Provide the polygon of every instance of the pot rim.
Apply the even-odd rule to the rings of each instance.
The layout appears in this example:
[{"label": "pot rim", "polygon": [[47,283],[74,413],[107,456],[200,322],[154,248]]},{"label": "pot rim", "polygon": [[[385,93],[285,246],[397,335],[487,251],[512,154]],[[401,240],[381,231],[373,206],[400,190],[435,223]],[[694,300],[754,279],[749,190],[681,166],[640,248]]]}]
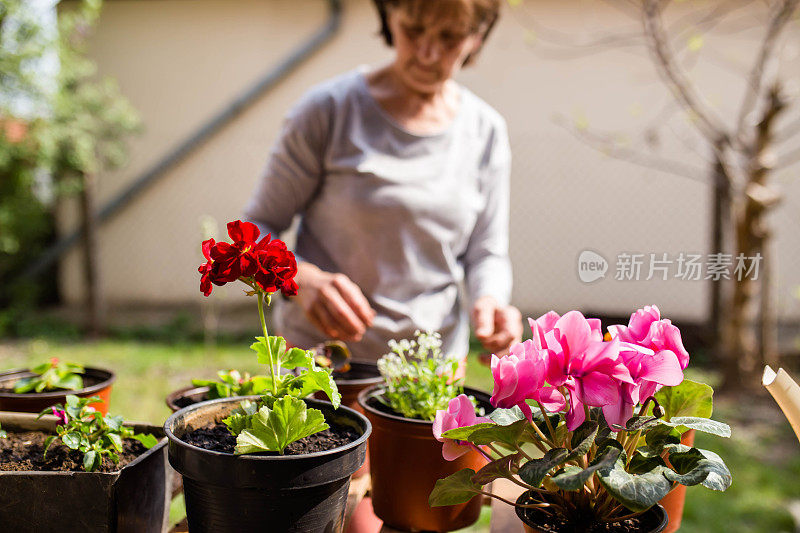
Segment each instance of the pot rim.
[{"label": "pot rim", "polygon": [[350,363],[351,367],[355,365],[369,366],[371,368],[375,368],[376,372],[378,372],[377,376],[355,379],[338,379],[334,373],[334,381],[338,384],[358,386],[363,385],[379,384],[383,382],[383,376],[377,371],[377,362],[364,359],[351,359]]},{"label": "pot rim", "polygon": [[[37,392],[19,393],[11,392],[0,390],[0,398],[18,399],[29,398],[35,398],[41,400],[57,399],[70,395],[89,395],[93,393],[98,392],[112,385],[116,379],[116,375],[114,371],[96,367],[84,367],[84,372],[79,374],[84,376],[88,375],[92,375],[99,378],[104,378],[101,382],[78,390],[63,390],[35,393]],[[16,369],[0,372],[0,381],[4,381],[4,378],[13,378],[17,379],[37,375],[27,369]]]},{"label": "pot rim", "polygon": [[[657,503],[644,512],[648,512],[657,507],[657,512],[662,516],[662,520],[655,528],[648,531],[641,531],[641,533],[649,533],[660,532],[664,530],[668,524],[669,518],[666,511],[660,503]],[[515,506],[514,505],[515,513],[520,521],[530,527],[537,527],[536,524],[529,523],[522,514],[523,508]],[[524,496],[531,491],[524,491],[515,501],[515,503]]]},{"label": "pot rim", "polygon": [[[168,440],[162,428],[151,424],[135,422],[126,422],[122,425],[137,428],[138,432],[148,432],[153,433],[159,438],[158,443],[144,452],[129,463],[115,471],[107,472],[66,471],[48,471],[40,470],[18,471],[0,471],[0,476],[19,475],[54,476],[63,476],[86,475],[119,476],[123,470],[131,468],[168,444]],[[33,423],[40,422],[43,427],[39,429],[26,429],[26,431],[35,431],[46,432],[48,426],[55,426],[59,419],[52,415],[44,415],[40,417],[34,413],[24,413],[8,411],[0,411],[0,422],[7,424],[6,428],[10,429],[15,427],[14,419],[24,418]]]},{"label": "pot rim", "polygon": [[[385,385],[379,384],[372,387],[362,390],[359,394],[357,399],[359,406],[371,414],[380,417],[400,422],[420,425],[433,426],[433,421],[414,419],[388,413],[378,410],[367,404],[367,400],[381,395],[385,390]],[[464,387],[464,393],[477,393],[488,396],[490,395],[482,390],[469,387]]]},{"label": "pot rim", "polygon": [[[292,455],[263,456],[247,454],[238,455],[205,449],[188,443],[177,437],[171,429],[172,425],[177,425],[177,418],[193,411],[206,408],[214,405],[260,399],[261,395],[251,395],[203,401],[183,408],[168,417],[163,427],[164,433],[171,442],[185,449],[210,455],[252,461],[288,461],[321,457],[350,450],[357,447],[366,441],[372,430],[372,426],[367,417],[356,411],[343,405],[333,411],[338,412],[343,409],[345,414],[364,423],[364,431],[360,437],[354,441],[342,446],[308,454]],[[311,398],[304,398],[305,403],[333,405],[328,402]]]}]

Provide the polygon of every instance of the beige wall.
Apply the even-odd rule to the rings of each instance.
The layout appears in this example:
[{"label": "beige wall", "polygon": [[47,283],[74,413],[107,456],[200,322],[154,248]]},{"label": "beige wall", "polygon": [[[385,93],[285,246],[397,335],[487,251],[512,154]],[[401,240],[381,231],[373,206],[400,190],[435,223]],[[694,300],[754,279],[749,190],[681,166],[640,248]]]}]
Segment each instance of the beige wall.
[{"label": "beige wall", "polygon": [[[680,318],[703,318],[708,287],[701,281],[614,281],[614,261],[619,252],[659,253],[709,252],[709,191],[703,170],[693,179],[681,178],[611,159],[585,146],[553,121],[556,114],[587,123],[593,129],[622,132],[617,136],[633,144],[640,143],[645,127],[670,100],[641,46],[586,55],[543,47],[542,40],[553,27],[566,39],[582,41],[599,28],[637,28],[636,23],[603,3],[536,1],[523,10],[508,9],[476,66],[462,73],[459,80],[503,113],[508,121],[514,155],[511,244],[515,275],[515,304],[530,311],[579,308],[608,313],[625,313],[635,306],[657,302],[667,314]],[[131,162],[124,170],[102,177],[101,197],[106,200],[171,149],[319,27],[327,16],[323,0],[163,0],[156,2],[117,0],[107,2],[91,46],[102,72],[113,75],[141,113],[146,131],[132,142]],[[377,27],[369,0],[345,0],[343,26],[333,41],[134,202],[100,232],[105,295],[114,303],[181,303],[200,300],[196,267],[200,262],[201,218],[209,215],[217,220],[224,235],[224,222],[238,217],[258,178],[285,111],[311,85],[356,66],[384,61],[391,55],[374,35]],[[741,76],[732,72],[745,67],[758,34],[742,31],[734,35],[709,35],[692,75],[721,115],[729,119],[742,90]],[[779,309],[783,318],[800,318],[800,303],[790,295],[800,283],[800,183],[797,166],[776,176],[788,198],[775,215],[778,259],[776,277]],[[670,118],[655,153],[705,168],[705,149],[679,112]],[[612,263],[605,279],[588,285],[578,280],[576,258],[584,248],[599,252]],[[70,253],[61,264],[65,299],[75,302],[82,293],[78,254]],[[229,302],[238,297],[238,287],[215,291]],[[796,76],[800,71],[796,57],[782,65]],[[74,217],[64,213],[62,229],[73,228]],[[670,130],[688,138],[679,142]]]}]

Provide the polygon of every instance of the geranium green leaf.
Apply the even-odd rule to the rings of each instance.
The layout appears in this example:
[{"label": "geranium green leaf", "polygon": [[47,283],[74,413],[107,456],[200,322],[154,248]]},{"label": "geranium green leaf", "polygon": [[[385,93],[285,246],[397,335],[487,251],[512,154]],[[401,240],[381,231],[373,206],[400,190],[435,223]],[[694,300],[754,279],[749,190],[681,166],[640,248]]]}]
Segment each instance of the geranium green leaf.
[{"label": "geranium green leaf", "polygon": [[321,411],[307,408],[305,402],[292,396],[285,396],[274,401],[273,408],[263,407],[252,418],[252,427],[241,432],[237,438],[235,454],[243,454],[270,451],[276,451],[282,453],[287,445],[300,439],[328,428],[327,424]]},{"label": "geranium green leaf", "polygon": [[50,362],[46,362],[38,365],[32,368],[31,371],[32,372],[36,374],[41,375],[51,368],[51,366],[52,366]]},{"label": "geranium green leaf", "polygon": [[538,488],[549,471],[565,463],[569,452],[563,448],[549,449],[542,458],[530,460],[521,467],[518,473],[521,479],[526,483]]},{"label": "geranium green leaf", "polygon": [[296,397],[305,397],[318,391],[323,391],[328,397],[335,409],[341,404],[341,396],[331,374],[322,368],[318,368],[313,370],[309,370],[296,377],[288,379],[282,384],[286,392]]},{"label": "geranium green leaf", "polygon": [[313,369],[315,365],[313,352],[300,349],[301,348],[293,347],[284,354],[281,363],[282,367],[289,369],[293,369],[299,367]]},{"label": "geranium green leaf", "polygon": [[98,467],[99,467],[101,462],[101,458],[99,454],[94,450],[89,450],[84,454],[83,461],[83,467],[85,471],[90,472],[94,471]]},{"label": "geranium green leaf", "polygon": [[664,497],[672,489],[672,484],[664,475],[666,468],[660,465],[655,461],[641,461],[638,465],[642,471],[645,465],[650,465],[651,469],[635,474],[625,471],[625,457],[623,453],[619,453],[613,462],[604,466],[598,470],[597,474],[600,481],[612,497],[632,511],[636,512],[648,509]]},{"label": "geranium green leaf", "polygon": [[624,455],[621,449],[613,446],[607,446],[604,451],[602,448],[598,451],[598,456],[593,463],[584,469],[573,466],[567,466],[562,471],[551,476],[552,481],[560,488],[564,490],[576,491],[581,490],[588,479],[597,472],[604,468],[610,468],[621,455]]},{"label": "geranium green leaf", "polygon": [[488,428],[497,426],[496,424],[490,423],[480,423],[474,425],[455,428],[444,432],[442,435],[447,438],[455,440],[469,440],[469,437],[475,430]]},{"label": "geranium green leaf", "polygon": [[713,490],[724,491],[731,485],[732,481],[731,473],[720,457],[714,452],[693,448],[687,451],[671,453],[668,458],[676,471],[667,470],[664,475],[671,481],[675,481],[684,485],[691,486],[700,483],[704,486]]},{"label": "geranium green leaf", "polygon": [[472,476],[471,481],[476,484],[481,486],[485,485],[498,478],[510,476],[512,473],[512,468],[516,461],[522,457],[521,454],[512,454],[492,461],[485,465]]},{"label": "geranium green leaf", "polygon": [[433,507],[455,505],[467,502],[481,491],[481,486],[471,480],[476,473],[473,469],[466,468],[459,471],[445,478],[437,480],[428,500],[430,506]]},{"label": "geranium green leaf", "polygon": [[264,337],[256,337],[256,342],[251,345],[251,349],[257,352],[258,363],[274,366],[282,357],[286,350],[286,340],[282,337],[274,336],[270,336],[265,339]]},{"label": "geranium green leaf", "polygon": [[69,448],[74,450],[79,448],[82,439],[80,433],[76,432],[69,432],[61,437],[62,442]]},{"label": "geranium green leaf", "polygon": [[136,433],[129,437],[140,442],[145,448],[150,449],[158,443],[158,439],[151,434],[140,434]]},{"label": "geranium green leaf", "polygon": [[708,418],[712,415],[713,407],[713,389],[708,385],[685,379],[681,384],[671,387],[664,387],[653,396],[665,410],[664,420],[668,421],[675,417],[695,417]]},{"label": "geranium green leaf", "polygon": [[685,427],[727,438],[731,437],[731,428],[727,424],[706,418],[692,417],[674,417],[669,421],[662,422],[668,426],[677,427]]}]

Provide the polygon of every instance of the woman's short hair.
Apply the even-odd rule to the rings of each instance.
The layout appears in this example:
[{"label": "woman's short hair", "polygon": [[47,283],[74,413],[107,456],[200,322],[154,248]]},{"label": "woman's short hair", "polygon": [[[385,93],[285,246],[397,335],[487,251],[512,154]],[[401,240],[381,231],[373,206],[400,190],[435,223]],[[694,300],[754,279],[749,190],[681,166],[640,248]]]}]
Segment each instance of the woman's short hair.
[{"label": "woman's short hair", "polygon": [[[422,14],[435,8],[438,12],[465,13],[471,17],[474,30],[481,33],[484,43],[498,18],[501,0],[374,0],[380,19],[380,33],[388,46],[393,46],[393,37],[389,28],[387,11],[390,7],[395,8],[407,9],[414,14]],[[469,55],[464,61],[464,65],[469,65],[474,59],[476,52]]]}]

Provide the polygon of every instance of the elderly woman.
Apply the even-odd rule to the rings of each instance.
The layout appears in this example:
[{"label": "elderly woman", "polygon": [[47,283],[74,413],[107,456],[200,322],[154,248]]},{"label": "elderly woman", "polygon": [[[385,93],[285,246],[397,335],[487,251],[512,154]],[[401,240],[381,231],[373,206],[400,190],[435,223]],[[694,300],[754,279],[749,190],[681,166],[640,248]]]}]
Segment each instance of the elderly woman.
[{"label": "elderly woman", "polygon": [[467,356],[470,314],[477,337],[487,350],[501,354],[522,337],[521,313],[510,305],[511,273],[508,251],[508,219],[510,152],[504,120],[494,109],[452,79],[462,67],[474,61],[498,16],[500,0],[375,0],[384,40],[395,49],[393,61],[377,68],[359,68],[313,87],[290,111],[245,216],[266,232],[279,233],[288,228],[297,213],[301,216],[296,243],[298,296],[276,307],[276,329],[295,345],[311,346],[327,338],[345,339],[356,358],[376,359],[386,352],[388,339],[412,338],[416,329],[440,331],[445,353]]}]

